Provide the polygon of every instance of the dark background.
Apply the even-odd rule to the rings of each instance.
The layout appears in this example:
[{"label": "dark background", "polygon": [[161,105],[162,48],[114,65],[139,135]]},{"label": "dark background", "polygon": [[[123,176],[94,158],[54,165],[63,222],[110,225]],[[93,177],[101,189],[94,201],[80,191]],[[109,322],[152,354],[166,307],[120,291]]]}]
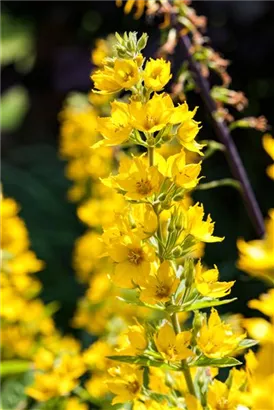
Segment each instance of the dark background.
[{"label": "dark background", "polygon": [[[77,299],[84,293],[84,287],[78,284],[71,266],[71,259],[74,242],[87,228],[76,218],[76,206],[68,202],[66,196],[70,183],[64,176],[64,163],[58,156],[58,113],[68,92],[76,90],[86,92],[91,88],[89,76],[91,70],[90,53],[96,38],[117,31],[146,31],[150,36],[147,54],[152,56],[160,42],[157,26],[143,18],[138,21],[127,15],[111,1],[59,2],[37,1],[27,2],[2,1],[2,16],[5,20],[2,26],[2,39],[26,34],[31,45],[29,53],[16,63],[11,59],[2,64],[2,94],[3,100],[12,87],[23,87],[28,96],[28,103],[24,104],[25,112],[20,118],[18,112],[11,107],[7,115],[8,125],[2,125],[2,181],[4,194],[14,198],[21,204],[21,214],[29,230],[32,246],[38,257],[46,262],[46,269],[38,275],[44,284],[42,296],[46,302],[58,299],[62,307],[56,315],[57,325],[64,330],[70,330],[70,320],[75,309]],[[274,48],[274,2],[260,1],[200,1],[192,3],[198,13],[208,16],[208,35],[214,48],[232,62],[229,71],[233,79],[232,87],[245,93],[250,101],[244,116],[264,114],[273,126],[274,81],[272,60]],[[239,193],[232,188],[225,187],[210,191],[205,191],[195,194],[195,199],[203,202],[216,222],[216,235],[227,237],[224,243],[207,245],[205,261],[210,264],[216,263],[219,267],[223,280],[237,280],[232,296],[238,296],[238,301],[224,307],[223,311],[241,312],[248,316],[252,313],[246,309],[246,301],[258,295],[265,288],[262,283],[236,270],[235,263],[237,258],[236,239],[241,236],[247,239],[255,238],[255,233],[247,216]],[[274,205],[273,183],[265,174],[265,168],[272,161],[262,148],[260,133],[252,130],[240,130],[233,133],[234,137],[264,216],[270,207]],[[206,161],[203,172],[208,181],[231,176],[225,157],[220,153]],[[202,139],[216,138],[198,95],[189,96],[189,106],[201,105],[196,118],[203,121]],[[28,63],[34,56],[34,64]]]}]

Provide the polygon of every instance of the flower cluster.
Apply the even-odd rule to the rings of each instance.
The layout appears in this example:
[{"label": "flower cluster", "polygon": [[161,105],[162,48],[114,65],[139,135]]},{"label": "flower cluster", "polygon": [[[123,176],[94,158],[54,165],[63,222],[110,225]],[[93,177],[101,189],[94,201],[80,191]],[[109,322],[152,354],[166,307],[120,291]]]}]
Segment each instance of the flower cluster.
[{"label": "flower cluster", "polygon": [[[219,406],[225,395],[231,395],[236,404],[241,404],[237,382],[228,387],[216,379],[218,367],[234,366],[240,363],[234,356],[237,352],[255,343],[251,340],[247,341],[244,333],[233,333],[232,326],[222,321],[217,311],[213,307],[231,301],[223,298],[229,294],[234,282],[220,282],[217,265],[210,269],[203,266],[199,256],[201,243],[221,242],[223,238],[214,235],[214,224],[209,215],[205,218],[202,204],[189,202],[189,194],[199,183],[202,161],[189,162],[189,151],[203,157],[203,145],[195,140],[201,125],[194,118],[197,109],[191,111],[186,103],[175,105],[169,95],[162,90],[170,78],[170,64],[163,59],[149,60],[145,62],[141,52],[146,42],[146,35],[138,39],[134,32],[118,37],[115,55],[104,60],[104,64],[92,76],[96,92],[103,96],[122,91],[127,93],[123,100],[112,101],[110,116],[98,117],[97,128],[103,138],[91,147],[95,152],[103,146],[114,146],[119,165],[114,173],[101,180],[105,188],[121,201],[118,207],[109,208],[108,213],[113,215],[104,219],[98,254],[102,256],[96,264],[91,257],[92,270],[105,263],[107,275],[97,281],[97,275],[93,276],[90,297],[95,297],[101,288],[105,298],[111,287],[126,311],[128,306],[134,309],[135,323],[124,322],[119,334],[120,323],[112,322],[108,332],[86,352],[86,359],[95,372],[101,371],[107,387],[114,395],[112,404],[132,402],[134,409],[180,408],[189,409]],[[170,146],[176,139],[180,150],[173,155],[163,156],[164,146]],[[138,315],[137,307],[146,309],[146,316]],[[209,317],[199,310],[211,306]],[[97,361],[100,354],[106,355],[105,361]],[[122,152],[121,143],[130,149]],[[112,308],[114,314],[116,308],[114,302]],[[91,225],[94,218],[89,214]],[[207,384],[208,392],[204,388]]]}]

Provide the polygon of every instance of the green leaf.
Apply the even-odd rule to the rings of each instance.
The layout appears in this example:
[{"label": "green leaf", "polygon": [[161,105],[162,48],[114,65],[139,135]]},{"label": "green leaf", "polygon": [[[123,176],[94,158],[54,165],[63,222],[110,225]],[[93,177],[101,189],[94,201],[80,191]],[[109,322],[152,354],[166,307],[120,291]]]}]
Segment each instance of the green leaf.
[{"label": "green leaf", "polygon": [[119,296],[116,298],[124,302],[129,304],[138,306],[147,307],[151,309],[163,311],[165,310],[165,307],[163,306],[156,305],[152,305],[145,303],[144,303],[137,298],[138,297],[134,298],[121,297]]},{"label": "green leaf", "polygon": [[253,339],[245,339],[241,341],[238,346],[236,350],[237,351],[244,350],[242,349],[247,349],[254,346],[258,344],[259,342]]},{"label": "green leaf", "polygon": [[202,356],[193,362],[189,363],[190,366],[201,367],[207,366],[220,367],[230,367],[242,364],[240,361],[233,357],[217,358],[209,358],[205,356]]},{"label": "green leaf", "polygon": [[176,306],[172,305],[168,307],[167,308],[168,311],[174,313],[174,312],[189,311],[199,310],[205,308],[216,306],[218,306],[230,303],[236,300],[238,298],[226,299],[222,300],[216,299],[207,298],[203,298],[203,299],[197,301],[193,303],[187,303],[182,305],[178,305]]},{"label": "green leaf", "polygon": [[29,106],[29,97],[27,91],[21,86],[14,86],[6,91],[2,97],[1,106],[1,130],[8,131],[13,131],[17,129],[20,125],[24,118],[28,110]]},{"label": "green leaf", "polygon": [[182,367],[180,363],[176,364],[167,363],[160,360],[156,360],[156,359],[145,356],[120,356],[116,355],[118,356],[108,356],[109,359],[122,362],[139,365],[141,366],[152,367],[161,367],[162,369],[171,370],[178,370]]},{"label": "green leaf", "polygon": [[9,360],[5,361],[2,361],[0,367],[0,372],[2,377],[4,376],[18,374],[20,373],[24,373],[30,370],[31,368],[32,363],[28,361],[22,360]]}]

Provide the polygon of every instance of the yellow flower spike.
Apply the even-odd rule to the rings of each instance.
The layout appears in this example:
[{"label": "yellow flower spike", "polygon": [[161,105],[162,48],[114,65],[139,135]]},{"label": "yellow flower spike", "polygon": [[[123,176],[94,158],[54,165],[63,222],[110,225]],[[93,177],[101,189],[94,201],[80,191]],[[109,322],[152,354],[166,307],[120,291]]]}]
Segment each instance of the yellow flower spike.
[{"label": "yellow flower spike", "polygon": [[202,204],[196,203],[194,206],[190,206],[185,213],[185,235],[192,235],[196,240],[209,243],[215,242],[219,242],[223,241],[224,237],[217,237],[212,235],[214,229],[214,225],[209,214],[206,220],[207,221],[203,221],[204,213],[204,209]]},{"label": "yellow flower spike", "polygon": [[191,119],[186,121],[178,128],[177,134],[177,138],[182,146],[188,150],[192,152],[198,153],[200,155],[204,155],[201,150],[205,145],[204,144],[200,144],[194,140],[199,131],[201,127],[199,127],[199,122],[195,121]]},{"label": "yellow flower spike", "polygon": [[131,100],[129,107],[129,112],[131,120],[131,125],[139,131],[153,133],[162,129],[167,125],[171,116],[171,111],[173,108],[173,103],[169,95],[164,93],[160,94],[155,93],[151,99],[147,102],[143,104],[142,102],[138,101]]},{"label": "yellow flower spike", "polygon": [[126,198],[131,199],[138,200],[148,198],[158,191],[163,178],[156,166],[149,167],[147,164],[145,164],[141,157],[133,157],[132,161],[126,164],[130,164],[130,168],[119,174],[102,180],[103,183],[107,186],[120,189],[126,192]]},{"label": "yellow flower spike", "polygon": [[155,261],[156,257],[154,249],[149,244],[142,244],[140,238],[133,236],[125,238],[125,242],[114,242],[107,250],[107,252],[115,264],[113,273],[111,276],[112,281],[116,286],[124,288],[134,288],[137,283],[143,278],[149,275],[151,270],[151,263]]},{"label": "yellow flower spike", "polygon": [[235,281],[227,282],[218,282],[219,273],[218,269],[216,265],[214,265],[214,269],[204,271],[200,259],[195,267],[195,281],[196,287],[199,293],[200,293],[204,296],[215,298],[220,298],[228,295],[231,291],[231,287],[234,285]]},{"label": "yellow flower spike", "polygon": [[155,342],[157,349],[167,361],[174,361],[183,360],[195,354],[186,346],[189,346],[192,335],[190,331],[181,332],[176,335],[174,331],[172,326],[167,322],[162,326],[160,328],[155,336]]},{"label": "yellow flower spike", "polygon": [[67,400],[64,410],[88,410],[88,405],[84,403],[81,403],[81,402],[78,398],[74,397],[72,397]]},{"label": "yellow flower spike", "polygon": [[[263,137],[262,142],[263,140],[263,146],[265,150],[272,159],[274,162],[274,138],[269,134],[265,134]],[[266,171],[268,176],[272,179],[274,179],[274,164],[268,166]]]},{"label": "yellow flower spike", "polygon": [[176,290],[180,282],[176,275],[172,266],[169,261],[164,261],[160,266],[156,274],[152,274],[148,276],[144,282],[141,282],[140,300],[145,303],[152,304],[163,303],[168,302]]},{"label": "yellow flower spike", "polygon": [[221,322],[221,320],[216,309],[212,308],[208,321],[208,323],[204,322],[198,333],[197,338],[197,344],[202,353],[206,356],[210,358],[221,358],[233,354],[242,339],[243,340],[246,336],[246,334],[234,335],[232,331],[231,325]]},{"label": "yellow flower spike", "polygon": [[113,377],[107,381],[107,385],[110,391],[116,395],[112,401],[112,404],[123,403],[136,399],[139,397],[143,383],[143,369],[140,369],[136,366],[125,364],[109,369],[109,374]]},{"label": "yellow flower spike", "polygon": [[237,406],[241,404],[241,392],[234,390],[230,392],[226,384],[220,381],[215,379],[208,389],[207,398],[207,403],[209,410],[236,410]]},{"label": "yellow flower spike", "polygon": [[198,183],[200,178],[198,178],[201,171],[201,163],[195,164],[186,164],[186,156],[184,151],[182,149],[181,153],[175,155],[168,158],[167,162],[167,166],[170,174],[174,180],[175,183],[179,186],[186,189],[193,189]]},{"label": "yellow flower spike", "polygon": [[170,73],[170,62],[166,61],[162,59],[151,59],[147,62],[143,73],[144,83],[147,88],[156,91],[160,91],[168,82],[172,76]]},{"label": "yellow flower spike", "polygon": [[250,274],[274,283],[274,209],[269,210],[269,219],[265,220],[266,232],[264,239],[253,240],[246,243],[242,238],[237,241],[237,245],[239,252],[238,268]]}]

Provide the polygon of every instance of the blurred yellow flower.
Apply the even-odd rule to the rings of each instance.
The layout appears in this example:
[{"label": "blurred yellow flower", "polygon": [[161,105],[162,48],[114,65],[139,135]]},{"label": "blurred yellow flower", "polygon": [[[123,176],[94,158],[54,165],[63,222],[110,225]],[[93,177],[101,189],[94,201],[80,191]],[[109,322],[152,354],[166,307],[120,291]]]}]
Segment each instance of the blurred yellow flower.
[{"label": "blurred yellow flower", "polygon": [[[266,133],[263,137],[262,142],[263,140],[263,146],[265,150],[274,162],[274,139],[271,135],[267,134]],[[268,175],[271,179],[274,179],[274,164],[268,166],[266,171]]]},{"label": "blurred yellow flower", "polygon": [[250,274],[255,276],[260,277],[274,283],[274,209],[269,210],[269,219],[265,220],[266,232],[264,239],[253,240],[246,243],[242,238],[237,241],[237,245],[239,252],[238,268]]}]

